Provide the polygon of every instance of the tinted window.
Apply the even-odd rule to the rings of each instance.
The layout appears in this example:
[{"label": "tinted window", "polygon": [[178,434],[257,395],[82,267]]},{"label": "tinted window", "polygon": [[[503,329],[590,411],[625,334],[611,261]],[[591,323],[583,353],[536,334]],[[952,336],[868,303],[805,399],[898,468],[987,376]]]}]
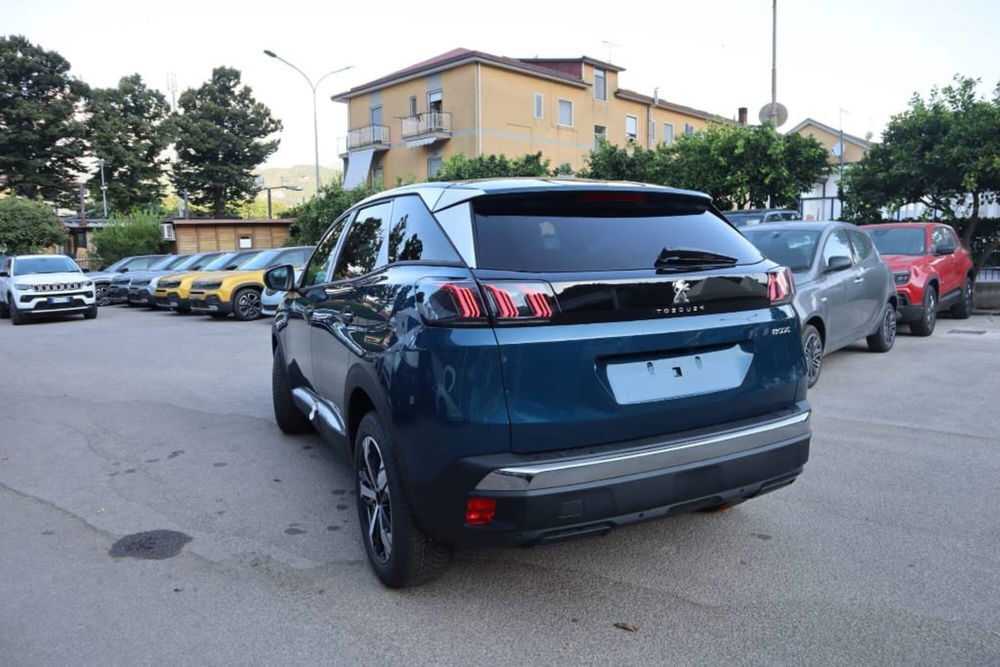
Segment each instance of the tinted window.
[{"label": "tinted window", "polygon": [[215,258],[202,268],[206,271],[220,270],[234,258],[237,256],[237,253],[226,253]]},{"label": "tinted window", "polygon": [[295,248],[282,253],[278,259],[278,264],[289,264],[295,267],[302,267],[305,263],[311,248]]},{"label": "tinted window", "polygon": [[934,251],[951,250],[957,249],[957,241],[949,228],[939,227],[935,227],[932,232],[932,240]]},{"label": "tinted window", "polygon": [[795,231],[757,229],[743,233],[768,259],[797,271],[807,270],[811,267],[820,235],[819,231]]},{"label": "tinted window", "polygon": [[320,241],[315,250],[304,273],[302,285],[307,286],[325,283],[331,267],[334,251],[344,225],[349,216],[342,216],[333,224]]},{"label": "tinted window", "polygon": [[735,227],[754,226],[762,223],[763,218],[761,214],[734,214],[726,213],[725,216]]},{"label": "tinted window", "polygon": [[212,253],[196,257],[185,266],[181,268],[192,270],[197,270],[202,269],[209,265],[212,262],[219,258],[221,255],[217,253]]},{"label": "tinted window", "polygon": [[32,274],[39,274],[69,272],[80,272],[79,267],[71,260],[64,256],[54,255],[50,257],[38,257],[17,259],[14,263],[14,275],[22,276]]},{"label": "tinted window", "polygon": [[925,232],[923,228],[907,228],[898,227],[894,228],[866,228],[865,232],[871,239],[881,255],[922,255],[925,251]]},{"label": "tinted window", "polygon": [[763,259],[752,244],[724,221],[706,210],[706,202],[699,199],[651,193],[597,191],[593,192],[539,193],[482,197],[474,201],[477,254],[479,267],[526,271],[582,271],[652,269],[664,249],[702,251],[734,258],[739,263],[754,263]]},{"label": "tinted window", "polygon": [[151,256],[149,257],[138,257],[128,261],[122,267],[131,270],[142,270],[147,268],[159,260],[164,256]]},{"label": "tinted window", "polygon": [[343,280],[357,277],[372,271],[376,266],[385,234],[385,223],[391,211],[391,203],[387,202],[359,210],[341,249],[334,280]]},{"label": "tinted window", "polygon": [[873,247],[870,239],[864,234],[858,231],[851,230],[850,235],[851,241],[859,260],[867,259],[873,253]]},{"label": "tinted window", "polygon": [[231,258],[220,267],[221,270],[233,270],[245,268],[245,266],[261,253],[259,251],[250,251],[246,252],[233,254]]},{"label": "tinted window", "polygon": [[828,267],[831,257],[846,257],[853,262],[853,253],[845,230],[840,229],[831,233],[827,239],[823,251],[821,267]]},{"label": "tinted window", "polygon": [[460,259],[436,221],[418,196],[405,196],[396,198],[393,203],[392,214],[388,238],[388,262],[407,261],[437,261],[460,262]]},{"label": "tinted window", "polygon": [[273,249],[261,252],[255,256],[252,260],[248,261],[242,268],[246,270],[259,270],[282,264],[278,259],[282,254],[282,249]]}]

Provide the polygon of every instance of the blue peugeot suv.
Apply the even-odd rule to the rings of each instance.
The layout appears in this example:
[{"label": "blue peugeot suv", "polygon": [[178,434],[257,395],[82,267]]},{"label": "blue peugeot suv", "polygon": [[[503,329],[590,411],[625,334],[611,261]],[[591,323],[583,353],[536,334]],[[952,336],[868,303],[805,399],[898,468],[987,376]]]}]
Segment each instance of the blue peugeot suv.
[{"label": "blue peugeot suv", "polygon": [[273,401],[277,425],[288,434],[315,428],[353,460],[362,537],[371,566],[384,585],[400,588],[429,580],[445,569],[453,546],[534,544],[606,532],[619,525],[686,511],[724,508],[792,483],[806,464],[811,433],[804,360],[797,319],[790,303],[794,289],[790,271],[764,258],[700,193],[647,185],[573,180],[510,179],[412,185],[382,192],[353,207],[331,225],[297,281],[292,266],[273,267],[264,277],[271,290],[288,292],[273,321]]}]

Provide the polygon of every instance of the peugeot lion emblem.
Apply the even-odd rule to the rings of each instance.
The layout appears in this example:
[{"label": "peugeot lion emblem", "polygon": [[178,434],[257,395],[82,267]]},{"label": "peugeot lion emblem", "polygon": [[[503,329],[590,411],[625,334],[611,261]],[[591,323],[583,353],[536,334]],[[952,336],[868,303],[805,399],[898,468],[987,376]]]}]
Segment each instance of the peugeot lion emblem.
[{"label": "peugeot lion emblem", "polygon": [[682,304],[689,303],[688,292],[690,286],[686,280],[678,280],[673,283],[674,295],[673,304]]}]

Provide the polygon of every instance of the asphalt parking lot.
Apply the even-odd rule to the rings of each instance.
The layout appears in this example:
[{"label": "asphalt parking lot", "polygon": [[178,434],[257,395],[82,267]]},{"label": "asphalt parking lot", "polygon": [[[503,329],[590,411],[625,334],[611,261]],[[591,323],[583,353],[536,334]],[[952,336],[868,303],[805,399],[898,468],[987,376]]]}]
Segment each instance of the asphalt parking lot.
[{"label": "asphalt parking lot", "polygon": [[[316,436],[284,437],[271,420],[268,322],[242,323],[110,307],[95,321],[76,319],[15,327],[0,320],[0,654],[5,665],[199,663],[492,663],[823,664],[998,664],[1000,648],[1000,317],[978,316],[966,321],[942,319],[931,339],[901,335],[892,353],[875,356],[859,345],[827,357],[823,377],[810,396],[815,412],[811,462],[795,485],[723,513],[690,515],[633,526],[605,536],[533,549],[459,552],[447,575],[424,587],[398,592],[382,589],[364,561],[347,465]],[[108,550],[122,536],[162,528],[191,537],[176,556],[155,560],[111,557]]]}]

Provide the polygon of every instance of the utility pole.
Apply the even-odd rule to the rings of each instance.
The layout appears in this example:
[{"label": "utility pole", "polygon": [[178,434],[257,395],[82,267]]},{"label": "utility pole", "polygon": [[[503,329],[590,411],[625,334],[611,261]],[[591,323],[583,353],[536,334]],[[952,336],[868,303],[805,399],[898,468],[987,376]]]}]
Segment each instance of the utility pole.
[{"label": "utility pole", "polygon": [[105,220],[108,218],[107,195],[107,186],[105,182],[105,178],[104,169],[105,163],[103,159],[99,160],[101,183],[103,211],[103,216]]},{"label": "utility pole", "polygon": [[776,43],[777,21],[777,0],[772,0],[772,70],[771,93],[771,102],[770,119],[777,127],[777,115],[778,117],[776,87],[777,83],[776,64]]},{"label": "utility pole", "polygon": [[267,191],[267,218],[272,220],[272,190],[279,190],[284,189],[294,191],[302,191],[301,187],[297,185],[280,185],[276,186],[261,186],[256,192]]}]

